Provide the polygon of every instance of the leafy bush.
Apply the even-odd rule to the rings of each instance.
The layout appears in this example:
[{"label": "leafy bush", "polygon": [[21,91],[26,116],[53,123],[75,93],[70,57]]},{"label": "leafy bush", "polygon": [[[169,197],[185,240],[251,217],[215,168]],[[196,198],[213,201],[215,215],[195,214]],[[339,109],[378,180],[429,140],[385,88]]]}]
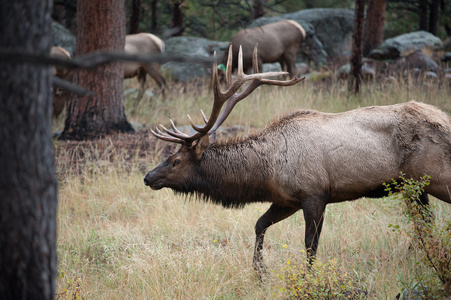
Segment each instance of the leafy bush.
[{"label": "leafy bush", "polygon": [[282,272],[276,275],[283,282],[283,287],[279,287],[279,292],[285,294],[291,299],[358,299],[365,298],[366,292],[363,292],[356,288],[353,278],[346,273],[337,268],[336,260],[332,260],[326,263],[317,260],[313,265],[309,266],[304,263],[298,264],[293,264],[289,259]]},{"label": "leafy bush", "polygon": [[[451,296],[451,222],[448,221],[444,226],[440,226],[434,222],[433,213],[428,205],[421,205],[420,200],[420,195],[424,192],[424,188],[430,184],[430,176],[425,175],[417,181],[405,178],[405,174],[401,174],[400,181],[392,180],[392,184],[385,186],[391,195],[399,195],[405,205],[404,212],[412,226],[412,227],[404,233],[411,238],[412,248],[420,250],[421,256],[421,262],[432,270],[432,274],[426,274],[417,270],[413,270],[417,281],[414,286],[412,292],[419,294],[425,299],[440,299],[444,296]],[[400,227],[394,226],[395,229]]]}]

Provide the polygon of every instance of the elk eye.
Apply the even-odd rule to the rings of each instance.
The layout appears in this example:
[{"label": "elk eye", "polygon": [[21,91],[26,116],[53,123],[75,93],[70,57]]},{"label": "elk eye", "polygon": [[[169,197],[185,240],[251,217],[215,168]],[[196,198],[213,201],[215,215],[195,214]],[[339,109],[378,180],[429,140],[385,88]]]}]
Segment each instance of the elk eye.
[{"label": "elk eye", "polygon": [[173,163],[173,167],[178,166],[176,165],[180,164],[181,160],[180,162],[180,159],[175,159]]}]

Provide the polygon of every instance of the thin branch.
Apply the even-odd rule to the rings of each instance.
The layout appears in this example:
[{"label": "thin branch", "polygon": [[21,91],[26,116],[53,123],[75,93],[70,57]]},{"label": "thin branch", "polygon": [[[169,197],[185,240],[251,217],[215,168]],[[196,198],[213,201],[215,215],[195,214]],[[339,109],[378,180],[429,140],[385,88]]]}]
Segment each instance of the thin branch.
[{"label": "thin branch", "polygon": [[95,52],[74,58],[70,60],[53,57],[49,55],[26,52],[23,52],[15,50],[0,49],[0,61],[3,61],[19,63],[29,63],[62,66],[72,68],[94,68],[100,65],[113,62],[122,61],[130,61],[146,63],[159,62],[157,63],[175,62],[194,63],[207,64],[209,65],[216,60],[212,57],[196,57],[174,56],[162,54],[148,55],[141,54],[137,55],[126,54],[122,52]]},{"label": "thin branch", "polygon": [[55,76],[52,76],[51,80],[54,87],[58,87],[69,91],[75,94],[82,96],[93,96],[94,92],[91,91],[83,88],[68,81],[62,79]]}]

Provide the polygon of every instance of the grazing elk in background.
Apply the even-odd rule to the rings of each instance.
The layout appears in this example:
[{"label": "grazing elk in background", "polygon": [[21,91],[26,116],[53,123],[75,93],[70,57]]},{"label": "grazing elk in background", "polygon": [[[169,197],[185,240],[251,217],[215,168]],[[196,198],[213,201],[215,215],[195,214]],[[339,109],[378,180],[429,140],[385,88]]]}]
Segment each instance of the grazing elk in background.
[{"label": "grazing elk in background", "polygon": [[[166,82],[160,71],[160,64],[155,62],[153,63],[146,63],[130,62],[124,62],[124,78],[129,78],[137,76],[140,84],[140,91],[137,98],[139,100],[144,95],[146,79],[146,75],[149,74],[157,83],[163,91],[166,87]],[[148,55],[164,53],[165,44],[161,39],[154,35],[149,33],[139,33],[137,34],[126,35],[124,52],[127,54],[150,54]]]},{"label": "grazing elk in background", "polygon": [[[160,71],[160,64],[156,62],[152,63],[142,63],[130,61],[124,61],[124,78],[129,78],[137,76],[140,84],[140,90],[136,100],[140,100],[144,94],[145,90],[146,76],[148,74],[154,79],[163,91],[166,87],[166,82]],[[137,33],[139,34],[126,35],[124,50],[125,54],[147,54],[149,55],[163,53],[164,51],[164,42],[153,34],[147,33]],[[60,88],[54,90],[53,107],[53,117],[55,118],[59,116],[68,101],[70,92]],[[70,59],[71,57],[68,51],[64,48],[55,46],[51,48],[51,56],[63,59]],[[53,75],[70,81],[72,75],[67,68],[58,66],[53,68]]]},{"label": "grazing elk in background", "polygon": [[[275,74],[269,73],[246,75],[242,69],[242,59],[239,58],[238,74],[235,82],[230,84],[231,70],[227,68],[228,90],[220,92],[216,68],[213,68],[214,102],[211,114],[208,119],[203,115],[206,125],[199,127],[190,122],[196,133],[188,135],[179,131],[171,120],[172,131],[162,126],[152,133],[159,139],[182,144],[179,151],[168,158],[144,177],[144,184],[155,190],[167,187],[181,194],[197,194],[205,200],[231,207],[239,207],[251,202],[271,202],[271,206],[258,220],[255,227],[256,239],[253,261],[254,266],[258,272],[264,267],[261,253],[265,233],[268,227],[290,216],[299,210],[303,210],[305,222],[305,244],[310,262],[317,251],[325,210],[327,204],[367,197],[384,197],[386,193],[384,185],[404,172],[406,177],[418,179],[425,174],[431,175],[430,184],[420,198],[421,204],[428,204],[428,193],[450,204],[451,170],[451,119],[447,114],[432,106],[413,101],[401,104],[361,108],[341,113],[326,113],[310,110],[295,111],[281,118],[262,130],[247,137],[215,142],[208,139],[227,117],[237,102],[243,99],[261,84],[291,85],[303,80],[295,78],[286,82],[262,79]],[[240,93],[235,93],[247,80],[251,84]]]},{"label": "grazing elk in background", "polygon": [[[262,70],[262,63],[270,63],[279,62],[281,66],[282,70],[287,70],[291,77],[296,77],[296,71],[295,62],[296,54],[301,44],[305,39],[306,35],[305,30],[296,21],[290,20],[282,20],[277,22],[268,24],[258,27],[240,30],[230,41],[232,47],[233,57],[232,72],[237,68],[237,59],[240,46],[243,50],[243,64],[244,72],[248,73],[252,65],[252,58],[254,46],[258,43],[258,69]],[[228,55],[226,50],[221,61],[220,70],[226,64]]]}]

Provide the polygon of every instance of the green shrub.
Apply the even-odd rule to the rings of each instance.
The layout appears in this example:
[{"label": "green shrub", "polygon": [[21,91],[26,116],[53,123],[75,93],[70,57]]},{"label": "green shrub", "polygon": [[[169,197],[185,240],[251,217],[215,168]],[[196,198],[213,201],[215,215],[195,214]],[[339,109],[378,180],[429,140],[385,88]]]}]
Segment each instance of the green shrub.
[{"label": "green shrub", "polygon": [[[404,212],[409,222],[413,225],[404,233],[411,238],[411,248],[418,249],[421,254],[421,260],[412,271],[415,276],[416,282],[413,287],[405,286],[410,292],[418,294],[424,299],[440,299],[444,296],[451,296],[451,222],[446,222],[442,227],[434,221],[432,209],[427,205],[424,206],[419,203],[420,195],[424,192],[424,188],[429,185],[431,177],[426,174],[417,181],[405,178],[405,174],[401,174],[400,181],[392,180],[391,184],[386,186],[391,195],[399,195],[404,205]],[[432,271],[428,273],[419,271],[418,264],[422,263]],[[397,230],[398,226],[392,226]]]},{"label": "green shrub", "polygon": [[279,288],[279,292],[286,295],[291,299],[358,299],[365,298],[367,293],[361,291],[355,286],[354,279],[345,272],[338,269],[336,261],[332,260],[326,263],[316,260],[312,267],[304,263],[295,264],[288,260],[285,265],[283,271],[275,275],[282,281],[283,286]]}]

